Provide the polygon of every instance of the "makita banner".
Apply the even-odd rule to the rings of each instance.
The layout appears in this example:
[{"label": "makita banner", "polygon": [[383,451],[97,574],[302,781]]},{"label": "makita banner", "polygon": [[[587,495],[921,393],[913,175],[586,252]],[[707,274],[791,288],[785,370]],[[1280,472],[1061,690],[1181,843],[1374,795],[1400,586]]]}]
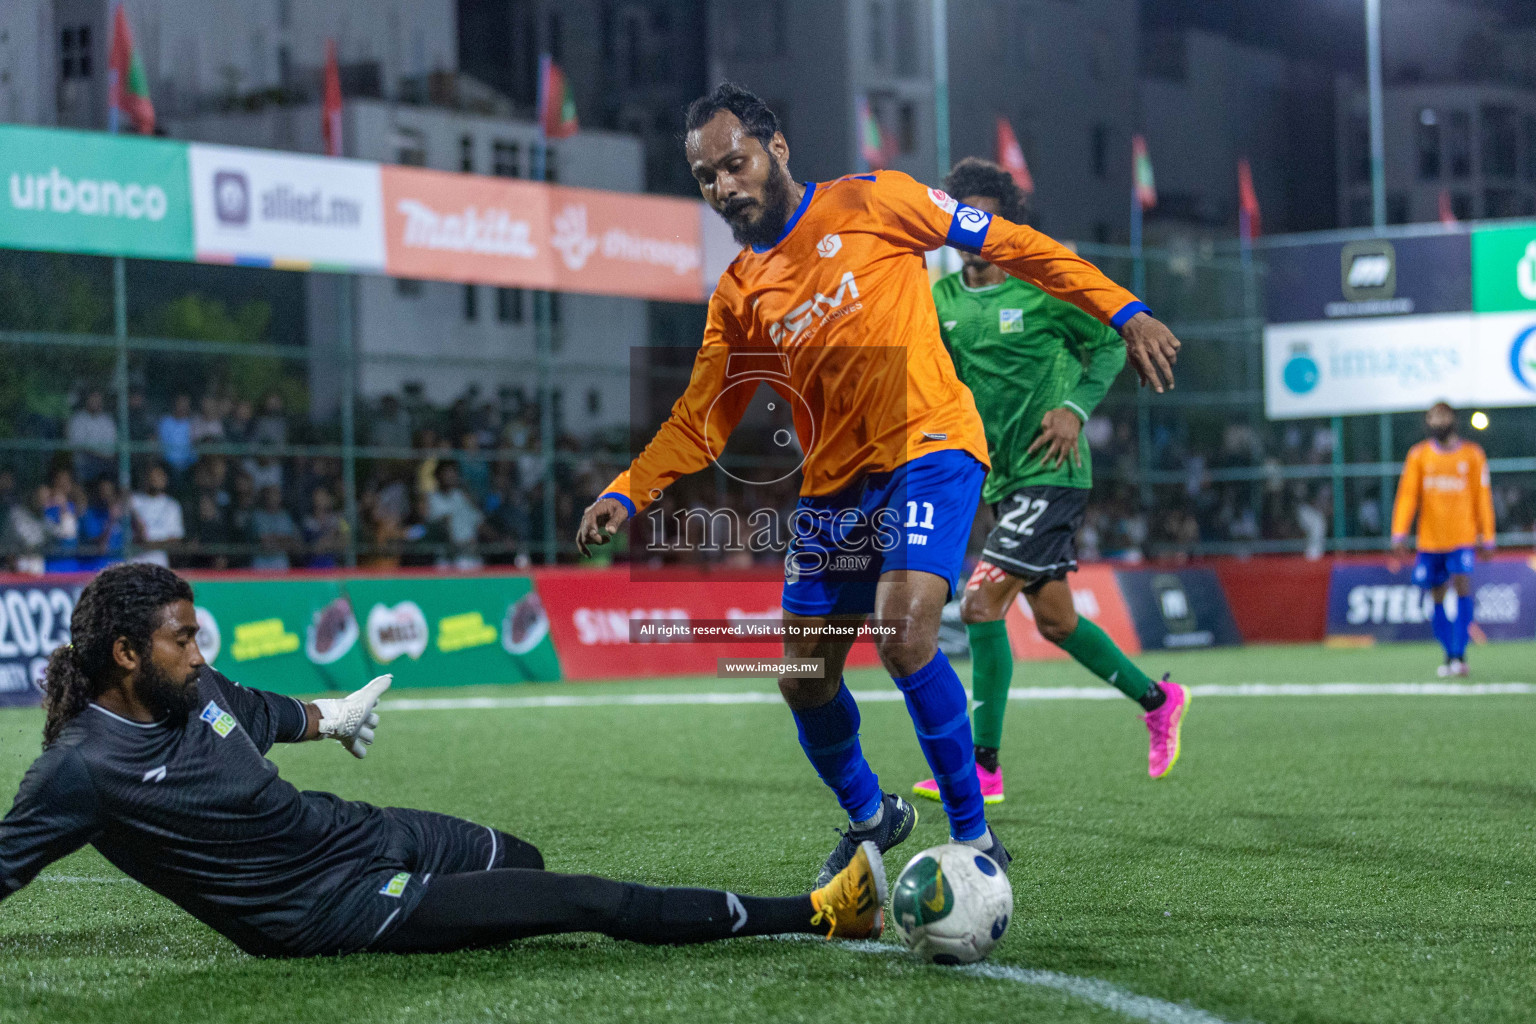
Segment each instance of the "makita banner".
[{"label": "makita banner", "polygon": [[[1328,598],[1328,634],[1332,636],[1368,636],[1382,642],[1433,642],[1431,622],[1434,602],[1430,593],[1411,584],[1412,563],[1393,569],[1385,565],[1339,564],[1332,569]],[[1536,640],[1536,570],[1526,561],[1500,559],[1477,565],[1472,575],[1474,604],[1473,639],[1502,640]],[[1455,618],[1455,600],[1447,600],[1448,613]]]}]

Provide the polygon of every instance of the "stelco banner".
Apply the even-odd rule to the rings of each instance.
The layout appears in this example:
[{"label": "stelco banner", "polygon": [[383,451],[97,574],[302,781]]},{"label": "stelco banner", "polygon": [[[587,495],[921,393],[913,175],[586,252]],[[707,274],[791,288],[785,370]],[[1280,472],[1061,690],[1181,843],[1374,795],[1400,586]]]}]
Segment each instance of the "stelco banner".
[{"label": "stelco banner", "polygon": [[[1434,640],[1431,623],[1433,604],[1432,594],[1411,584],[1412,565],[1402,566],[1396,572],[1384,565],[1342,564],[1334,566],[1329,585],[1327,631],[1332,636],[1368,636],[1383,642],[1429,642]],[[1476,565],[1472,577],[1474,604],[1474,637],[1489,640],[1536,640],[1536,567],[1526,562],[1501,559]],[[1455,614],[1455,600],[1448,595],[1447,608],[1452,618]]]},{"label": "stelco banner", "polygon": [[1526,226],[1400,239],[1279,247],[1268,253],[1268,323],[1264,335],[1265,401],[1269,418],[1290,418],[1420,410],[1439,400],[1484,407],[1536,404],[1536,227]]},{"label": "stelco banner", "polygon": [[0,126],[0,175],[6,191],[0,205],[0,247],[267,267],[286,270],[364,273],[687,302],[705,302],[721,272],[738,251],[719,219],[700,201],[602,191],[274,151],[16,126]]}]

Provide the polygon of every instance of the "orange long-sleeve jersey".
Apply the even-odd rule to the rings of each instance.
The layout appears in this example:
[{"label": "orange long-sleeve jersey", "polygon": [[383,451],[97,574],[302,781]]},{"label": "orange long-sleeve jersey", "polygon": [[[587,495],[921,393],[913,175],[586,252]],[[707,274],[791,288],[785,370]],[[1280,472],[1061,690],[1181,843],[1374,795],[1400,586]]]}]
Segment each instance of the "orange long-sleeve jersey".
[{"label": "orange long-sleeve jersey", "polygon": [[1418,512],[1417,548],[1421,551],[1439,553],[1473,546],[1480,541],[1492,543],[1495,533],[1490,474],[1484,450],[1475,443],[1460,440],[1453,449],[1442,450],[1435,442],[1428,440],[1415,445],[1409,452],[1397,490],[1391,531],[1395,539],[1405,539]]},{"label": "orange long-sleeve jersey", "polygon": [[796,431],[804,453],[802,495],[830,495],[871,472],[888,471],[934,450],[961,449],[988,463],[982,424],[969,390],[959,381],[942,342],[923,255],[946,244],[971,251],[1118,328],[1146,306],[1081,257],[1034,230],[976,210],[899,172],[883,171],[806,185],[804,197],[776,244],[745,249],[724,273],[709,304],[704,337],[686,390],[645,450],[603,492],[623,497],[639,512],[674,480],[708,466],[742,418],[760,381],[767,382],[793,408]]}]

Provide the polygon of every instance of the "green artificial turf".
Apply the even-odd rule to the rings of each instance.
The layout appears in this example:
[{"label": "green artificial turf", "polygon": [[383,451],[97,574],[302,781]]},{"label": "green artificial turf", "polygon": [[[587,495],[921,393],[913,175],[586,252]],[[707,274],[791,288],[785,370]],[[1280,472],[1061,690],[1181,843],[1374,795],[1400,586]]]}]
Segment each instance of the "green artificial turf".
[{"label": "green artificial turf", "polygon": [[[1013,852],[1017,916],[991,963],[1101,981],[1190,1009],[1107,1007],[1056,988],[917,964],[905,955],[810,941],[741,940],[707,947],[651,949],[589,936],[548,938],[492,951],[417,957],[371,955],[299,962],[254,960],[170,904],[120,876],[89,848],[50,867],[38,882],[0,905],[0,1022],[110,1024],[563,1021],[1196,1021],[1195,1009],[1230,1022],[1492,1022],[1536,1019],[1536,695],[1462,697],[1201,697],[1189,713],[1182,761],[1165,781],[1145,777],[1145,732],[1128,700],[1012,702],[1003,752],[1009,799],[990,816]],[[782,895],[805,889],[835,839],[838,810],[801,755],[788,711],[769,704],[490,709],[473,711],[386,711],[377,744],[362,763],[329,742],[273,751],[291,782],[373,802],[435,809],[498,825],[540,845],[552,870],[588,871],[659,884],[695,884]],[[1437,657],[1425,646],[1365,649],[1260,648],[1138,659],[1191,684],[1431,681]],[[865,703],[864,748],[887,788],[903,789],[928,774],[900,702]],[[766,681],[698,679],[447,691],[429,696],[645,693],[771,689]],[[0,710],[0,792],[11,793],[37,749],[41,713]],[[1475,682],[1536,682],[1536,644],[1474,648]],[[924,802],[917,832],[886,860],[893,875],[911,854],[946,837],[938,805]],[[1020,665],[1015,686],[1098,685],[1072,665]],[[850,673],[853,689],[890,689],[878,671]]]}]

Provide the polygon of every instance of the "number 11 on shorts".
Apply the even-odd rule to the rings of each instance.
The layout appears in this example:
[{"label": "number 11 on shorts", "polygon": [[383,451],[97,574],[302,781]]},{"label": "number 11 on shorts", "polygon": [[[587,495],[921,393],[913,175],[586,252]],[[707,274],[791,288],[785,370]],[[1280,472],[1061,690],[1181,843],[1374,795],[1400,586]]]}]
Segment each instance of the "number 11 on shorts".
[{"label": "number 11 on shorts", "polygon": [[[907,501],[908,516],[904,526],[908,528],[919,527],[930,530],[934,525],[934,505],[930,502],[926,502]],[[918,522],[918,510],[920,504],[924,513],[922,521]]]}]

